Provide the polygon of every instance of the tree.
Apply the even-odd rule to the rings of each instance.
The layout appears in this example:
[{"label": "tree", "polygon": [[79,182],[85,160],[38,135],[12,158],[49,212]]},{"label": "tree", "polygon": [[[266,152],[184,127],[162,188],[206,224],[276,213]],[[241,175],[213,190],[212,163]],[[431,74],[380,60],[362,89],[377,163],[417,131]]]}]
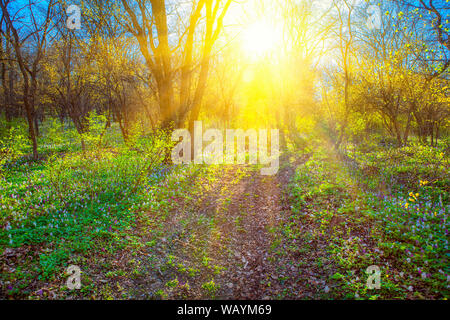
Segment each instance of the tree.
[{"label": "tree", "polygon": [[[55,2],[52,0],[41,3],[42,7],[37,4],[30,1],[18,10],[27,10],[29,14],[27,18],[31,21],[26,22],[22,21],[14,21],[8,9],[9,0],[0,0],[0,6],[2,10],[3,16],[11,33],[11,37],[7,39],[11,42],[14,49],[16,58],[23,80],[23,102],[29,129],[29,134],[32,144],[34,158],[38,158],[37,144],[38,126],[35,109],[38,89],[38,74],[40,70],[40,64],[44,56],[48,42],[47,38],[54,26],[52,20],[55,16]],[[18,24],[26,24],[32,26],[28,32],[19,32]],[[44,9],[43,19],[35,14]],[[27,45],[32,46],[27,53]]]},{"label": "tree", "polygon": [[[169,4],[162,0],[153,0],[149,1],[141,0],[133,1],[121,0],[126,14],[126,20],[124,24],[127,30],[136,37],[142,54],[153,79],[156,84],[158,102],[162,118],[162,128],[169,128],[174,125],[181,125],[190,111],[190,128],[198,117],[209,71],[211,55],[214,44],[219,36],[223,26],[223,20],[232,0],[201,0],[193,2],[189,14],[186,19],[187,26],[175,34],[174,27],[169,25],[168,20]],[[195,54],[197,49],[195,39],[201,37],[198,78],[194,79],[196,65]],[[205,13],[205,23],[201,34],[197,33],[201,23],[203,9]],[[176,103],[175,88],[179,87],[179,99]],[[176,43],[169,42],[170,35],[174,35]],[[176,87],[176,82],[180,83]]]}]

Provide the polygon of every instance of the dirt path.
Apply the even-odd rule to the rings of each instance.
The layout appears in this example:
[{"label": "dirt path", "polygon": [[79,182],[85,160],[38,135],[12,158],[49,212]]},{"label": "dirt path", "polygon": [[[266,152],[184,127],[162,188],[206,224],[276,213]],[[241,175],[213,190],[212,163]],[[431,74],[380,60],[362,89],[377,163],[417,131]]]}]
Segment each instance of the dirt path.
[{"label": "dirt path", "polygon": [[[327,280],[334,268],[328,259],[326,251],[327,241],[310,241],[304,236],[314,232],[316,225],[308,223],[308,218],[300,217],[292,212],[290,207],[288,185],[295,171],[296,166],[302,159],[290,164],[285,157],[282,167],[276,176],[262,176],[259,171],[253,170],[229,191],[233,196],[228,210],[221,209],[216,211],[217,218],[229,222],[219,224],[222,232],[232,240],[228,245],[228,250],[233,255],[222,256],[221,262],[227,269],[218,279],[222,288],[218,297],[225,299],[298,299],[319,298],[326,294]],[[288,231],[301,236],[291,239]],[[294,229],[301,225],[301,229],[291,230],[291,225]],[[298,219],[302,219],[302,223],[298,223]],[[216,196],[216,201],[221,198]]]},{"label": "dirt path", "polygon": [[273,238],[269,231],[277,226],[280,221],[280,213],[282,208],[281,199],[281,191],[277,183],[277,178],[260,176],[258,172],[253,171],[249,177],[236,186],[236,190],[228,211],[222,211],[217,214],[225,219],[234,221],[234,227],[222,225],[223,232],[228,234],[232,240],[229,247],[234,253],[234,257],[223,262],[227,269],[221,280],[225,285],[221,293],[221,298],[250,299],[262,299],[268,297],[271,277],[275,272],[275,265],[270,261]]},{"label": "dirt path", "polygon": [[[316,267],[316,261],[326,262],[325,244],[311,244],[296,243],[288,238],[284,230],[294,215],[291,211],[288,197],[288,185],[295,170],[295,165],[284,159],[282,168],[276,176],[262,176],[259,171],[249,167],[243,168],[235,167],[225,172],[219,181],[203,199],[195,210],[214,219],[217,227],[215,232],[220,235],[209,242],[209,255],[214,263],[226,269],[214,278],[215,284],[220,288],[214,297],[225,299],[236,299],[313,298],[323,293],[329,272]],[[298,255],[298,250],[287,250],[293,246],[297,248],[303,246],[311,248]],[[308,227],[315,228],[306,224],[304,232],[308,232]]]},{"label": "dirt path", "polygon": [[[209,299],[213,298],[228,299],[300,299],[321,297],[329,271],[314,266],[318,258],[323,266],[327,254],[320,244],[303,243],[290,238],[289,232],[308,232],[309,225],[305,221],[303,230],[290,230],[292,220],[299,217],[291,212],[288,196],[288,185],[298,163],[289,163],[288,159],[283,159],[281,169],[276,176],[262,176],[257,168],[246,166],[222,166],[211,174],[200,179],[194,176],[192,182],[194,193],[186,193],[165,215],[150,213],[132,234],[138,243],[135,248],[128,248],[113,258],[107,257],[99,263],[95,260],[91,265],[90,276],[95,283],[102,283],[95,298],[102,297],[144,299]],[[111,270],[105,275],[105,262]],[[304,223],[295,223],[296,228]]]}]

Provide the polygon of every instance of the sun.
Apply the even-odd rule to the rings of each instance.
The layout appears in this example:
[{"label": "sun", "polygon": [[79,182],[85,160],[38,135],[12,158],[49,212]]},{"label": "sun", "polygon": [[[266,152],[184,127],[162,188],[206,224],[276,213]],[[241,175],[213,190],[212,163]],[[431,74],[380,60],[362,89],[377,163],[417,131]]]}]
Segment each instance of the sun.
[{"label": "sun", "polygon": [[283,38],[282,33],[279,28],[265,21],[259,21],[250,25],[243,31],[241,40],[242,44],[243,51],[251,58],[256,59],[265,57],[269,55],[279,48],[282,43]]}]

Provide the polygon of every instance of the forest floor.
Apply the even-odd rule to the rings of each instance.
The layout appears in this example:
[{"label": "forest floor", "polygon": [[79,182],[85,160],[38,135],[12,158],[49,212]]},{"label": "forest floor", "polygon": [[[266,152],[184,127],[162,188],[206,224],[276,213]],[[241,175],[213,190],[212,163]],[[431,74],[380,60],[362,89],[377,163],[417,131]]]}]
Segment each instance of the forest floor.
[{"label": "forest floor", "polygon": [[[0,253],[2,276],[0,295],[7,298],[50,299],[357,299],[400,299],[447,298],[449,294],[447,197],[449,192],[444,155],[427,154],[411,162],[411,166],[427,169],[424,173],[409,168],[389,178],[392,184],[401,185],[405,179],[413,182],[402,193],[409,192],[409,199],[389,192],[372,164],[361,168],[349,159],[343,159],[328,145],[320,150],[295,154],[287,153],[282,156],[278,173],[273,176],[262,176],[258,166],[196,166],[174,169],[157,182],[143,188],[136,197],[116,204],[131,222],[118,229],[111,229],[111,216],[99,207],[94,193],[93,207],[86,205],[85,196],[76,212],[86,212],[85,221],[76,215],[75,225],[66,224],[67,235],[47,240],[48,234],[43,227],[54,228],[53,216],[39,217],[43,233],[36,228],[21,226],[27,233],[16,233],[16,237],[25,244],[8,247]],[[63,270],[69,265],[78,265],[81,270],[81,290],[70,290],[65,286],[68,275]],[[367,287],[367,268],[374,265],[380,269],[381,288],[373,291]],[[96,232],[95,224],[102,226],[98,219],[105,215],[105,231]],[[436,176],[425,184],[419,177]],[[367,189],[367,181],[375,186],[374,192]],[[55,218],[62,214],[55,211]],[[29,238],[18,238],[23,234]]]},{"label": "forest floor", "polygon": [[[295,171],[295,162],[291,163],[285,158],[282,162],[282,167],[276,176],[262,176],[256,167],[230,166],[216,169],[214,181],[202,179],[193,181],[195,192],[180,200],[170,213],[169,218],[159,226],[162,230],[147,227],[158,225],[152,212],[147,213],[149,220],[141,223],[135,234],[142,242],[151,245],[141,248],[139,256],[133,259],[133,251],[123,251],[116,255],[115,264],[124,267],[124,274],[112,276],[107,282],[104,278],[105,287],[99,292],[110,292],[114,298],[173,298],[196,299],[207,298],[236,299],[319,298],[327,293],[327,282],[332,268],[327,261],[327,253],[323,245],[317,244],[302,253],[290,254],[285,248],[291,244],[282,233],[282,226],[287,224],[293,215],[289,201],[288,186]],[[125,276],[132,273],[137,264],[139,269],[134,277]],[[321,268],[317,268],[316,259],[326,262]],[[96,274],[94,263],[89,273]],[[155,242],[155,234],[163,235]],[[116,292],[109,288],[120,288]]]}]

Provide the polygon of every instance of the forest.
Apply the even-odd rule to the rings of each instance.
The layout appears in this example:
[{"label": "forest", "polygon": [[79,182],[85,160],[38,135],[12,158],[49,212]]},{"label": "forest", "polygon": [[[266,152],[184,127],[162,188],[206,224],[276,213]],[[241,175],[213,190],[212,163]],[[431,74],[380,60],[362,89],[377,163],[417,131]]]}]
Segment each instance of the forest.
[{"label": "forest", "polygon": [[449,230],[450,192],[450,0],[73,0],[0,0],[0,300],[33,300],[447,300],[450,295]]}]

